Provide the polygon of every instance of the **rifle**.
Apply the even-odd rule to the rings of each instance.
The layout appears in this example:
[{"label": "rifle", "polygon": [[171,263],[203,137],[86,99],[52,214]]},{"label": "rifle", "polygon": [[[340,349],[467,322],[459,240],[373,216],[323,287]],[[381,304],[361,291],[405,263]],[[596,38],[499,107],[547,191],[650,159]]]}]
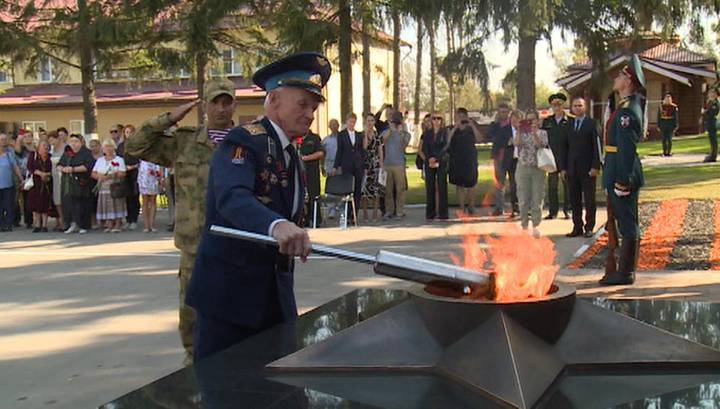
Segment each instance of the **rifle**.
[{"label": "rifle", "polygon": [[607,220],[605,228],[608,234],[608,242],[607,246],[608,252],[606,260],[605,271],[606,275],[617,273],[617,261],[615,255],[615,250],[618,246],[617,228],[611,201],[610,194],[608,192],[607,203]]}]

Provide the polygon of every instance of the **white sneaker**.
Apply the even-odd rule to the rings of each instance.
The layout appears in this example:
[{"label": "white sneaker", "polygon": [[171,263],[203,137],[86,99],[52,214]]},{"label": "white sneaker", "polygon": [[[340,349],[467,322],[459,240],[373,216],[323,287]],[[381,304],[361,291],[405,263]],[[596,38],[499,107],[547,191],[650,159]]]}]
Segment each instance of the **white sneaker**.
[{"label": "white sneaker", "polygon": [[89,232],[85,229],[81,229],[77,232],[80,234],[86,234]]},{"label": "white sneaker", "polygon": [[539,238],[541,237],[541,233],[537,228],[533,228],[533,230],[532,234],[534,238]]},{"label": "white sneaker", "polygon": [[67,234],[71,234],[74,233],[78,231],[78,226],[74,223],[72,223],[70,227],[63,233]]}]

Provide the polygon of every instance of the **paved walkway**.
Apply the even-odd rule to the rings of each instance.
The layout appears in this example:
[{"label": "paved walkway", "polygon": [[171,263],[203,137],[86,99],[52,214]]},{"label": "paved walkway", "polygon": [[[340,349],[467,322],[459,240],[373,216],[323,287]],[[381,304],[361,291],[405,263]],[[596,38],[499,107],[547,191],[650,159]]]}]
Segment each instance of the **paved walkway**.
[{"label": "paved walkway", "polygon": [[[182,352],[176,330],[177,283],[176,278],[178,256],[168,233],[148,234],[129,232],[111,235],[94,232],[88,235],[36,234],[21,230],[0,235],[0,361],[0,408],[91,408],[181,368]],[[481,218],[469,223],[455,222],[424,223],[422,208],[416,208],[401,222],[341,230],[336,228],[311,230],[313,241],[371,254],[381,248],[447,262],[449,251],[459,252],[460,235],[467,229],[488,233],[501,231],[509,224],[504,218]],[[405,287],[407,283],[373,274],[367,266],[321,257],[312,257],[308,263],[300,265],[296,274],[296,290],[299,308],[303,312],[356,288],[369,287]],[[643,273],[635,286],[628,288],[598,289],[594,284],[601,272],[585,270],[561,271],[558,279],[577,284],[580,294],[623,297],[682,297],[717,300],[717,276],[710,272]],[[539,230],[555,242],[559,263],[564,266],[589,239],[563,237],[571,228],[570,220],[544,221]],[[599,211],[597,225],[604,224],[605,211]]]}]

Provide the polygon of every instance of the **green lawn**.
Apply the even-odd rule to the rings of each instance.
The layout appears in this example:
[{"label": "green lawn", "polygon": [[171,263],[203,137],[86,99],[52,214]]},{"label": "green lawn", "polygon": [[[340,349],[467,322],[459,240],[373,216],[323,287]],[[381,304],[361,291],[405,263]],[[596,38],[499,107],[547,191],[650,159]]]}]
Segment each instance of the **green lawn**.
[{"label": "green lawn", "polygon": [[[677,138],[673,139],[673,144],[672,153],[709,153],[709,142],[706,134],[702,134],[696,136]],[[638,154],[642,157],[650,155],[658,155],[662,153],[662,144],[660,140],[656,141],[642,142],[638,147]]]}]

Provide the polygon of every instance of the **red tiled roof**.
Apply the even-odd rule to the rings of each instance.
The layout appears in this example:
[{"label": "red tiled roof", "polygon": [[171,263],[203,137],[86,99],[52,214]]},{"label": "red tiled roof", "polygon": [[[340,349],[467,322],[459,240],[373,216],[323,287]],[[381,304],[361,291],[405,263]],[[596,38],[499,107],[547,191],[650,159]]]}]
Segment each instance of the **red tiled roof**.
[{"label": "red tiled roof", "polygon": [[[711,56],[702,54],[668,43],[662,43],[654,47],[649,48],[639,53],[639,57],[656,60],[668,63],[686,65],[691,66],[701,64],[711,64],[717,61]],[[569,74],[575,71],[591,69],[591,60],[585,61],[568,66],[566,70]],[[624,53],[621,51],[616,51],[611,54],[608,59],[611,60]]]},{"label": "red tiled roof", "polygon": [[[191,80],[170,80],[166,81],[148,81],[138,84],[123,82],[96,82],[96,98],[99,105],[108,104],[122,104],[131,103],[139,105],[194,100],[197,96],[195,82]],[[51,84],[24,85],[13,87],[0,94],[0,106],[4,107],[39,106],[54,106],[77,105],[82,104],[82,90],[80,84]],[[243,78],[232,78],[236,85],[236,97],[240,99],[261,98],[265,97],[265,92],[253,85],[249,85]]]}]

